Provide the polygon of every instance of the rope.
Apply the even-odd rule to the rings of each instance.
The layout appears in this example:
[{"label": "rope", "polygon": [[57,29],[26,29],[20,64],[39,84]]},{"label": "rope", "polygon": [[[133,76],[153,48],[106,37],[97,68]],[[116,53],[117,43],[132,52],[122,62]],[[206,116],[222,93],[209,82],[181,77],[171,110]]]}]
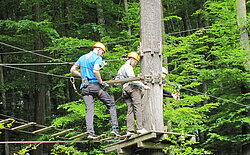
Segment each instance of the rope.
[{"label": "rope", "polygon": [[104,140],[106,141],[98,140],[84,140],[82,141],[7,141],[3,142],[5,141],[0,142],[0,144],[25,144],[30,143],[28,144],[35,143],[79,143],[94,142],[98,142],[96,143],[103,142],[107,142],[111,143],[115,142],[119,142],[119,140]]}]

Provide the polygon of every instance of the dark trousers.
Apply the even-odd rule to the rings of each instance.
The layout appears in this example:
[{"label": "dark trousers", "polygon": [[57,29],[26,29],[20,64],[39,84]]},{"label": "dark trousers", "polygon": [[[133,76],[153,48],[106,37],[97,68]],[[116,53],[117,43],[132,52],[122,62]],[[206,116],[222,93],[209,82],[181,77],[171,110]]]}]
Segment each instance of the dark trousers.
[{"label": "dark trousers", "polygon": [[172,93],[164,89],[163,90],[163,97],[173,98]]},{"label": "dark trousers", "polygon": [[134,121],[136,117],[136,126],[138,130],[141,130],[143,128],[142,121],[142,110],[143,112],[141,100],[142,94],[141,96],[141,91],[139,88],[132,85],[127,85],[123,90],[126,95],[123,97],[125,97],[125,101],[127,105],[127,109],[128,109],[126,118],[127,122],[127,131],[134,131]]},{"label": "dark trousers", "polygon": [[102,86],[98,83],[89,83],[87,87],[82,89],[83,97],[84,101],[86,105],[86,117],[85,115],[87,130],[88,133],[94,134],[93,117],[94,119],[94,97],[96,97],[100,100],[106,105],[109,110],[111,121],[112,129],[114,130],[118,129],[118,123],[117,119],[116,106],[113,100],[107,92],[102,90],[101,87]]}]

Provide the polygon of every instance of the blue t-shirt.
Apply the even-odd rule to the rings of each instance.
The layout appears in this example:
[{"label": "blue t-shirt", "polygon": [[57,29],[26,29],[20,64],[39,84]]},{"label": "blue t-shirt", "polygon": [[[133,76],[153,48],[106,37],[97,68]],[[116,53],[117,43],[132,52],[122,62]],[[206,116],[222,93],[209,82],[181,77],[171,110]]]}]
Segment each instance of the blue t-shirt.
[{"label": "blue t-shirt", "polygon": [[[75,64],[80,66],[81,73],[82,79],[85,78],[87,78],[88,79],[90,83],[97,82],[98,82],[97,78],[95,76],[93,71],[94,67],[95,64],[99,64],[101,68],[102,64],[102,57],[96,54],[96,53],[92,51],[88,53],[84,55],[83,55],[77,60]],[[81,88],[83,87],[81,83],[80,89]]]}]

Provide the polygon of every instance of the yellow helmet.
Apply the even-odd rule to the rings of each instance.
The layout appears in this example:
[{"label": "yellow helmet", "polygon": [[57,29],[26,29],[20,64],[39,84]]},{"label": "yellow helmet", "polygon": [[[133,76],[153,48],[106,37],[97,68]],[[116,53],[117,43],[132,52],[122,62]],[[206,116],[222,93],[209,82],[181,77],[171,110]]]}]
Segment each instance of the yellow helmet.
[{"label": "yellow helmet", "polygon": [[130,52],[128,55],[129,58],[133,58],[137,60],[138,61],[140,61],[140,57],[138,53],[134,52]]},{"label": "yellow helmet", "polygon": [[100,42],[96,42],[96,44],[92,47],[95,48],[101,48],[104,52],[105,53],[106,52],[106,48],[104,44]]}]

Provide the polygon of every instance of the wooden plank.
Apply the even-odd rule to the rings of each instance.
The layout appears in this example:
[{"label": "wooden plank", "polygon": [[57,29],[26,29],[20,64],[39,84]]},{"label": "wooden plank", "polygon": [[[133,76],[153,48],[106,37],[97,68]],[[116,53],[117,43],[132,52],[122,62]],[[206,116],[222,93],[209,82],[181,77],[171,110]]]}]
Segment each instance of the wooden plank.
[{"label": "wooden plank", "polygon": [[67,130],[66,130],[56,133],[50,136],[54,137],[57,136],[68,133],[69,132],[74,131],[74,129],[69,129]]},{"label": "wooden plank", "polygon": [[169,135],[167,136],[170,137],[172,135],[174,135],[178,137],[179,139],[180,140],[191,139],[192,141],[195,140],[195,135],[187,134],[172,132],[166,132],[154,131],[155,133],[159,134],[163,134],[165,135],[161,138],[163,139],[164,137],[167,138],[165,134]]},{"label": "wooden plank", "polygon": [[154,142],[158,142],[165,139],[169,137],[169,135],[165,133],[161,133],[160,136],[158,132],[159,137],[158,135],[157,137],[154,141]]},{"label": "wooden plank", "polygon": [[163,149],[170,146],[169,144],[158,143],[148,142],[144,142],[140,141],[142,142],[137,142],[137,147],[143,148],[154,149]]},{"label": "wooden plank", "polygon": [[12,121],[14,121],[14,119],[9,118],[7,119],[1,120],[0,123],[6,123]]},{"label": "wooden plank", "polygon": [[133,150],[128,148],[120,148],[116,150],[118,154],[133,154]]},{"label": "wooden plank", "polygon": [[30,127],[31,126],[37,124],[34,122],[30,122],[30,123],[22,125],[12,128],[10,129],[14,130],[18,130]]},{"label": "wooden plank", "polygon": [[41,128],[43,129],[36,130],[32,132],[34,134],[44,132],[52,129],[56,127],[54,126],[48,126],[50,127]]},{"label": "wooden plank", "polygon": [[137,144],[137,142],[148,140],[154,138],[158,137],[157,136],[156,133],[150,133],[149,131],[149,133],[141,135],[137,137],[131,138],[127,140],[123,141],[113,144],[109,145],[104,148],[106,153],[118,150],[118,149],[122,149],[122,148]]},{"label": "wooden plank", "polygon": [[83,132],[85,133],[81,133],[72,137],[69,138],[70,140],[84,136],[88,134],[88,132]]},{"label": "wooden plank", "polygon": [[106,82],[108,84],[113,84],[124,83],[134,81],[139,81],[143,78],[138,77],[135,77],[131,78],[127,78],[115,80],[103,81]]}]

